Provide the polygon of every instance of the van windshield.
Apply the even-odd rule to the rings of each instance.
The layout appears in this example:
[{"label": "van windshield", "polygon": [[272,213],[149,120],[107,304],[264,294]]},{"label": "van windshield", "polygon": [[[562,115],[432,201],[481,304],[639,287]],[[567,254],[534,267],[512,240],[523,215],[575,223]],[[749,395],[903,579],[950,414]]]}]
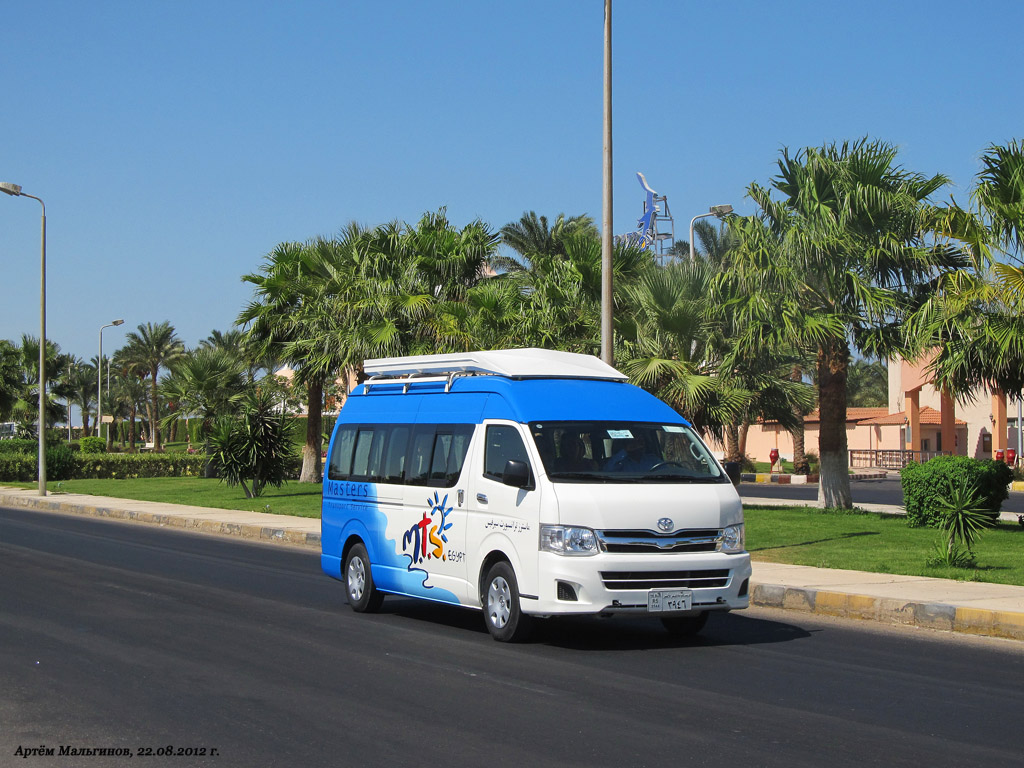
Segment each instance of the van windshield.
[{"label": "van windshield", "polygon": [[729,481],[696,432],[686,425],[636,422],[534,422],[530,426],[548,477],[555,482],[668,483],[723,483]]}]

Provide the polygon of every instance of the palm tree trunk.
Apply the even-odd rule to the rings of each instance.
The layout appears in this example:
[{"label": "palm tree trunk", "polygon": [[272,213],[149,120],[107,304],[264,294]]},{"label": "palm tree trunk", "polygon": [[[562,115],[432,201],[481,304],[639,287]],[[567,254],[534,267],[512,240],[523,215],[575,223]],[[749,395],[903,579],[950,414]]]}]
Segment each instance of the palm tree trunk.
[{"label": "palm tree trunk", "polygon": [[817,360],[820,422],[819,443],[820,471],[818,501],[824,507],[852,508],[846,429],[846,385],[849,350],[848,343],[844,342],[820,345]]},{"label": "palm tree trunk", "polygon": [[303,462],[299,482],[312,483],[320,483],[322,478],[322,460],[321,456],[322,442],[322,422],[324,379],[321,375],[308,382],[307,387],[308,416],[307,420],[306,441],[303,450]]},{"label": "palm tree trunk", "polygon": [[[795,474],[809,474],[810,469],[805,453],[805,440],[804,415],[799,408],[793,408],[794,415],[798,420],[798,426],[791,431],[791,435],[793,443],[794,449],[793,461]],[[800,382],[802,379],[802,372],[799,366],[793,368],[791,377],[794,382]]]},{"label": "palm tree trunk", "polygon": [[739,449],[739,426],[733,422],[725,426],[726,452],[725,460],[729,462],[743,462],[743,456]]},{"label": "palm tree trunk", "polygon": [[157,367],[151,370],[151,394],[150,417],[153,447],[153,452],[161,452],[162,448],[159,426],[158,413],[159,404],[157,379],[158,373]]},{"label": "palm tree trunk", "polygon": [[745,418],[739,428],[739,434],[738,449],[741,459],[747,455],[746,448],[748,432],[749,432],[750,422],[749,418]]},{"label": "palm tree trunk", "polygon": [[133,401],[130,411],[130,419],[128,439],[129,443],[128,451],[133,454],[136,450],[136,438],[137,440],[136,423],[137,411],[135,403]]}]

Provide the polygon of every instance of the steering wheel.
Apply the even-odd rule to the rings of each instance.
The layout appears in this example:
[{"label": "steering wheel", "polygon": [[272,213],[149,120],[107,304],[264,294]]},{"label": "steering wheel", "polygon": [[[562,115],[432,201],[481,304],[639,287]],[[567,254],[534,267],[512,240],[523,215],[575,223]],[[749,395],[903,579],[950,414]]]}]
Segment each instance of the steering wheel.
[{"label": "steering wheel", "polygon": [[681,469],[686,469],[681,463],[674,461],[663,461],[656,464],[647,470],[647,472],[652,472],[667,466],[673,466],[677,467]]}]

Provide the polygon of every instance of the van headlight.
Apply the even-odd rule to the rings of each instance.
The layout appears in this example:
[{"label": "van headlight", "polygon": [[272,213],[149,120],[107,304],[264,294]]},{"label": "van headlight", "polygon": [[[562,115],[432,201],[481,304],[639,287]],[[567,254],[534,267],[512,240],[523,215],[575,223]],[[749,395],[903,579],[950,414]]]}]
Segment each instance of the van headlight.
[{"label": "van headlight", "polygon": [[720,542],[720,551],[731,554],[741,553],[745,551],[745,544],[744,523],[726,526],[722,531],[722,536]]},{"label": "van headlight", "polygon": [[540,550],[551,552],[562,555],[577,556],[586,556],[599,554],[600,549],[596,534],[592,529],[582,527],[542,525],[540,529]]}]

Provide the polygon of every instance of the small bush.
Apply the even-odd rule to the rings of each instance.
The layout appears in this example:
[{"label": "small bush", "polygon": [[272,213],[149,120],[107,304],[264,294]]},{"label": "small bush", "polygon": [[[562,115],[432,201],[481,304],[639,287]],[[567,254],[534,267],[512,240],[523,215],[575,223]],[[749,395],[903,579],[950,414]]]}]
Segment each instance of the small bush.
[{"label": "small bush", "polygon": [[943,518],[941,500],[948,495],[950,487],[961,488],[966,492],[973,492],[987,516],[994,521],[997,517],[1002,503],[1008,496],[1007,487],[1013,474],[1005,463],[988,460],[979,460],[961,456],[938,456],[923,464],[911,463],[900,472],[908,523],[912,527],[940,527]]},{"label": "small bush", "polygon": [[105,452],[106,448],[105,439],[98,437],[84,437],[79,440],[79,447],[81,452],[88,454],[101,453]]},{"label": "small bush", "polygon": [[77,466],[76,455],[68,445],[60,445],[46,448],[46,474],[48,480],[68,480],[74,477]]},{"label": "small bush", "polygon": [[38,452],[38,441],[34,439],[11,439],[9,440],[0,440],[0,454],[32,454]]}]

